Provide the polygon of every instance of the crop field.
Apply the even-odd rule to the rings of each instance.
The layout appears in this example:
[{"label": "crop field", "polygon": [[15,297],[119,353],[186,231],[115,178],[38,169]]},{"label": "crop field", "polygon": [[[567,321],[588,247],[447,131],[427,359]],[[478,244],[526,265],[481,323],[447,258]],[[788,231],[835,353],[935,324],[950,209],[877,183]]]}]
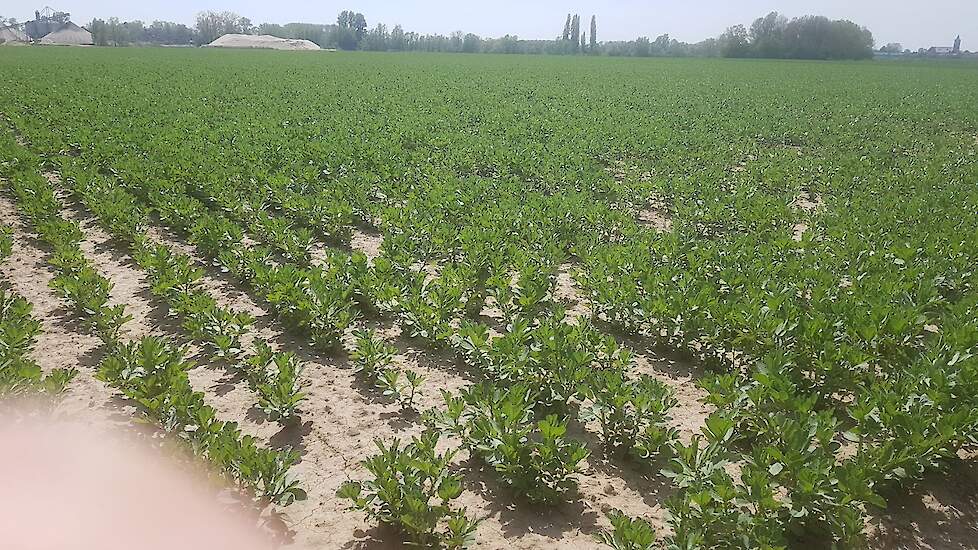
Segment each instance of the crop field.
[{"label": "crop field", "polygon": [[807,62],[294,52],[25,48],[0,49],[0,349],[0,391],[7,400],[49,393],[54,413],[144,439],[230,486],[276,544],[298,548],[677,548],[977,548],[978,529],[978,66],[964,62]]}]

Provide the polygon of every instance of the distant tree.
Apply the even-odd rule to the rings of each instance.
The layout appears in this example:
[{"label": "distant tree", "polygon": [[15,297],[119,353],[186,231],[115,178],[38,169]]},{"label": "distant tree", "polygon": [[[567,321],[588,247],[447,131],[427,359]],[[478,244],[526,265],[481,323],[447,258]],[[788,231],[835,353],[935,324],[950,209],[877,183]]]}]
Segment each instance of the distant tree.
[{"label": "distant tree", "polygon": [[833,21],[821,16],[804,16],[790,21],[785,28],[784,50],[779,57],[802,59],[860,59],[871,58],[874,41],[871,32],[849,21]]},{"label": "distant tree", "polygon": [[365,17],[362,13],[356,13],[354,16],[351,27],[355,33],[358,41],[362,40],[366,34],[367,28],[367,23]]},{"label": "distant tree", "polygon": [[463,40],[464,35],[463,35],[462,31],[453,31],[448,40],[448,47],[451,48],[447,51],[462,52]]},{"label": "distant tree", "polygon": [[338,47],[344,50],[356,50],[359,45],[356,35],[350,28],[337,28],[334,40]]},{"label": "distant tree", "polygon": [[596,16],[592,15],[590,26],[590,49],[592,52],[596,52],[597,46],[597,31]]},{"label": "distant tree", "polygon": [[204,11],[197,14],[196,27],[198,38],[200,44],[207,44],[224,34],[244,32],[241,26],[242,20],[246,20],[235,13],[230,11],[218,12],[208,11]]},{"label": "distant tree", "polygon": [[718,39],[714,38],[709,38],[709,39],[690,45],[690,55],[705,57],[716,57],[720,56],[720,43]]},{"label": "distant tree", "polygon": [[880,51],[884,53],[902,53],[904,50],[902,43],[889,43],[884,46],[880,48]]},{"label": "distant tree", "polygon": [[245,34],[254,34],[255,28],[252,22],[249,18],[245,17],[241,17],[238,22],[238,26],[241,32]]},{"label": "distant tree", "polygon": [[775,12],[754,21],[749,32],[741,25],[729,28],[719,39],[721,55],[728,57],[750,57],[816,59],[859,59],[872,57],[874,44],[872,33],[866,29],[846,20],[833,21],[821,16],[806,16],[789,20]]},{"label": "distant tree", "polygon": [[640,37],[635,40],[634,46],[634,55],[640,57],[648,57],[650,54],[650,40],[646,37]]},{"label": "distant tree", "polygon": [[89,30],[93,36],[93,41],[96,45],[103,46],[122,46],[126,45],[130,42],[127,30],[124,24],[116,17],[112,17],[105,21],[98,19],[94,19],[89,24]]},{"label": "distant tree", "polygon": [[388,49],[388,33],[385,25],[379,22],[374,29],[368,32],[363,42],[362,49],[373,51],[384,51]]},{"label": "distant tree", "polygon": [[146,43],[148,40],[145,26],[143,22],[138,20],[122,23],[122,44],[118,45],[125,45],[135,43]]},{"label": "distant tree", "polygon": [[109,41],[112,46],[124,46],[130,43],[128,30],[124,23],[122,23],[118,17],[110,17],[107,24],[109,31]]},{"label": "distant tree", "polygon": [[562,40],[566,41],[570,40],[571,33],[572,15],[568,13],[562,36]]},{"label": "distant tree", "polygon": [[580,43],[580,48],[583,53],[587,50],[587,33],[582,31]]},{"label": "distant tree", "polygon": [[478,53],[480,49],[481,43],[481,38],[475,34],[469,33],[464,36],[462,47],[462,51],[465,53]]},{"label": "distant tree", "polygon": [[346,50],[353,50],[359,47],[367,32],[367,25],[365,17],[362,13],[356,13],[348,10],[344,10],[338,15],[337,20],[336,42],[339,47]]},{"label": "distant tree", "polygon": [[183,24],[165,21],[154,21],[150,26],[146,28],[146,38],[148,42],[156,44],[188,45],[193,43],[194,39],[194,34],[193,30]]},{"label": "distant tree", "polygon": [[495,40],[487,39],[483,39],[482,44],[482,51],[489,51],[495,53],[514,54],[523,52],[519,38],[516,35],[507,35]]},{"label": "distant tree", "polygon": [[721,44],[721,54],[725,57],[746,57],[750,52],[750,47],[749,36],[746,28],[742,25],[737,25],[727,29],[726,32],[721,35],[719,40]]},{"label": "distant tree", "polygon": [[663,34],[656,38],[656,39],[651,45],[652,54],[658,56],[666,56],[670,55],[671,40],[669,34]]},{"label": "distant tree", "polygon": [[391,32],[390,39],[390,49],[397,51],[401,51],[405,49],[406,43],[404,29],[399,25],[395,25]]},{"label": "distant tree", "polygon": [[777,12],[771,12],[766,16],[755,20],[749,31],[752,55],[759,57],[780,57],[785,48],[785,36],[788,20]]},{"label": "distant tree", "polygon": [[108,46],[108,35],[106,22],[95,17],[87,26],[88,30],[92,33],[93,39],[93,43],[98,46]]},{"label": "distant tree", "polygon": [[576,50],[578,49],[580,41],[580,19],[579,15],[574,15],[571,22],[571,27],[570,38],[572,46]]}]

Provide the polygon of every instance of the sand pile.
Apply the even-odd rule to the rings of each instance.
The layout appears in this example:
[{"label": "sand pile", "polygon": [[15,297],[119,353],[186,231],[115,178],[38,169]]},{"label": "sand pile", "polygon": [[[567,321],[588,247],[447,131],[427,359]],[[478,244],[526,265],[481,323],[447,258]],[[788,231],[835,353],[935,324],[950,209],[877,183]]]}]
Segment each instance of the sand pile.
[{"label": "sand pile", "polygon": [[0,27],[0,44],[11,45],[21,45],[26,44],[30,41],[26,34],[25,34],[15,27]]},{"label": "sand pile", "polygon": [[255,48],[285,50],[320,50],[319,46],[311,41],[300,39],[285,39],[267,35],[224,34],[206,46],[209,47],[244,48]]}]

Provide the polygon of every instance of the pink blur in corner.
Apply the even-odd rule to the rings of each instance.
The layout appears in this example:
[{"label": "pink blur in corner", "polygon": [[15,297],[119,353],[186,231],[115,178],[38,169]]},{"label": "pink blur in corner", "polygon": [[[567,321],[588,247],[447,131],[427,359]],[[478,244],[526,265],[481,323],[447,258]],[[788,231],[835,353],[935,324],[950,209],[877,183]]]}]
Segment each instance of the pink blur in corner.
[{"label": "pink blur in corner", "polygon": [[264,550],[272,547],[265,535],[246,518],[231,513],[217,501],[209,484],[166,462],[158,451],[118,439],[98,430],[73,424],[32,421],[21,423],[1,422],[0,430],[0,546],[7,550],[187,550],[205,549]]}]

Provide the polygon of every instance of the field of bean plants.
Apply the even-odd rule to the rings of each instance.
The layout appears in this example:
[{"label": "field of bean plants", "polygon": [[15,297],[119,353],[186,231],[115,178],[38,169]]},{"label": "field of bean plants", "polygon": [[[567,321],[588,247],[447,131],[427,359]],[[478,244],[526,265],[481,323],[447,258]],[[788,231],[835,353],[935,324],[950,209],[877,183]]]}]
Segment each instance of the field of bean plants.
[{"label": "field of bean plants", "polygon": [[276,545],[299,548],[698,548],[976,548],[978,528],[978,65],[961,62],[809,62],[187,50],[18,48],[0,51],[0,339],[0,391],[6,399],[47,393],[54,413],[115,423],[177,453],[238,493]]}]

